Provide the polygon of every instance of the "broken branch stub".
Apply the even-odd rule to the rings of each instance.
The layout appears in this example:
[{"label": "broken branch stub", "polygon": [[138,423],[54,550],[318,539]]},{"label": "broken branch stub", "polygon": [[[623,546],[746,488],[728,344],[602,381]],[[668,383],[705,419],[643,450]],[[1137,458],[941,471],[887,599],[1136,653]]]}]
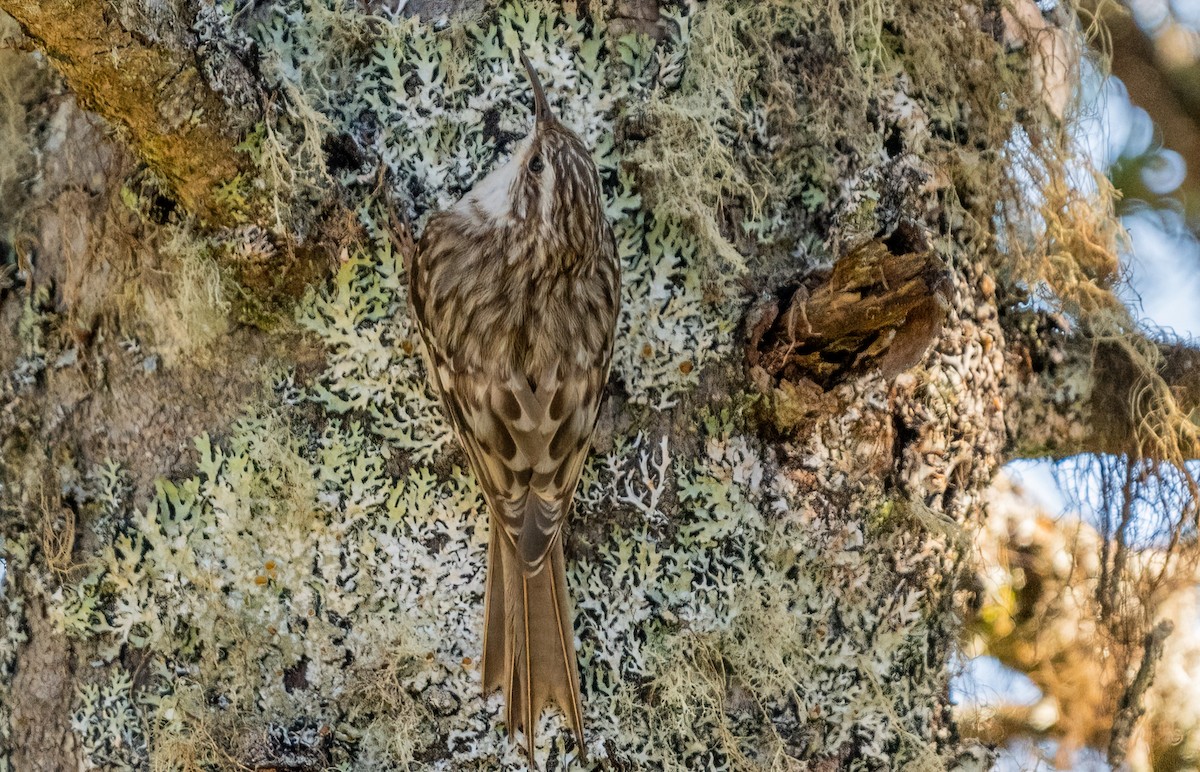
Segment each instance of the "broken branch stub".
[{"label": "broken branch stub", "polygon": [[838,259],[832,269],[811,274],[794,287],[785,287],[777,293],[778,300],[761,308],[750,326],[746,357],[761,388],[768,379],[771,383],[810,381],[827,390],[848,378],[877,368],[889,379],[918,363],[940,332],[947,313],[950,282],[947,269],[915,227],[903,225],[887,239],[870,241],[855,247]]}]

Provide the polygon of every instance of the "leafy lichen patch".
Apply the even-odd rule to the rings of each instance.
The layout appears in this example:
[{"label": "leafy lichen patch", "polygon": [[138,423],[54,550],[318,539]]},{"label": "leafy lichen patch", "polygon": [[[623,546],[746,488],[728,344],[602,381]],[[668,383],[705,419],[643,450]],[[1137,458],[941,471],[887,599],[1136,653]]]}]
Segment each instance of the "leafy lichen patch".
[{"label": "leafy lichen patch", "polygon": [[[81,693],[75,721],[81,738],[138,735],[147,721],[148,754],[158,764],[219,763],[222,745],[268,722],[267,734],[314,732],[311,751],[356,768],[397,768],[413,758],[441,759],[451,768],[522,768],[524,761],[490,726],[499,714],[498,699],[481,696],[477,663],[486,530],[475,480],[456,469],[445,477],[417,464],[398,479],[385,474],[380,441],[354,420],[332,422],[316,437],[278,412],[243,417],[223,446],[199,437],[196,476],[160,484],[152,507],[121,516],[119,475],[111,470],[95,479],[96,496],[118,525],[98,564],[61,599],[59,624],[72,634],[98,638],[100,655],[121,680],[118,655],[127,648],[144,651],[152,663],[142,685],[113,697],[105,685]],[[675,460],[665,439],[593,458],[581,518],[605,517],[588,503],[609,487],[647,514],[643,525],[615,531],[571,567],[591,757],[655,768],[773,768],[773,753],[833,755],[867,735],[869,757],[924,759],[934,752],[915,735],[895,735],[895,722],[919,721],[932,694],[896,692],[883,685],[914,658],[925,637],[921,587],[912,583],[897,596],[892,544],[868,544],[855,520],[823,521],[806,495],[726,423],[715,418],[706,425],[700,458]],[[551,717],[546,752],[556,758],[574,754],[565,728]],[[680,506],[669,533],[658,509],[666,486]],[[100,764],[112,748],[101,743],[90,757]]]}]

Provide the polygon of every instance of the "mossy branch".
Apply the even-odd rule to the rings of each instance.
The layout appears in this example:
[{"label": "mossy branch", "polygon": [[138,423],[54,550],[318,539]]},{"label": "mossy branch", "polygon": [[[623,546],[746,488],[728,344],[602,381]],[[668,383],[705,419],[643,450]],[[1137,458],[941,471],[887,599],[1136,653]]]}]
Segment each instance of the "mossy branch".
[{"label": "mossy branch", "polygon": [[1008,314],[1005,326],[1010,346],[1007,415],[1011,458],[1063,458],[1083,453],[1111,453],[1167,461],[1200,458],[1200,350],[1179,341],[1155,341],[1148,338],[1095,338],[1086,330],[1072,331],[1059,315],[1043,312]]},{"label": "mossy branch", "polygon": [[142,159],[171,185],[174,195],[186,209],[215,224],[226,224],[247,218],[246,202],[219,194],[241,176],[251,174],[249,158],[235,150],[238,140],[257,116],[229,106],[201,74],[192,33],[175,15],[171,22],[180,46],[170,45],[170,36],[127,24],[108,2],[97,0],[0,0],[0,8],[12,15],[33,42],[61,74],[84,106],[126,131],[130,144]]},{"label": "mossy branch", "polygon": [[1146,711],[1142,702],[1147,690],[1153,682],[1157,664],[1162,659],[1164,643],[1167,638],[1174,630],[1174,624],[1170,619],[1161,621],[1145,637],[1142,660],[1135,677],[1122,696],[1117,714],[1114,719],[1108,747],[1108,759],[1114,767],[1119,767],[1124,763],[1128,754],[1128,744],[1138,721]]}]

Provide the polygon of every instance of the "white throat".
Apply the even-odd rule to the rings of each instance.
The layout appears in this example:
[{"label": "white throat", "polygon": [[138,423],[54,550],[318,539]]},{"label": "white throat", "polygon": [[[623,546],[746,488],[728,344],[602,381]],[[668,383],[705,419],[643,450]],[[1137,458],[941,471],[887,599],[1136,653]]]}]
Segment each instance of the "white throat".
[{"label": "white throat", "polygon": [[512,189],[517,178],[527,150],[532,141],[532,133],[516,146],[508,160],[500,166],[494,169],[480,181],[454,205],[453,209],[465,216],[475,219],[486,217],[490,222],[480,224],[511,224],[515,218],[524,219],[525,215],[524,211],[513,212],[513,206],[519,207],[524,205],[518,202],[519,196],[515,196]]}]

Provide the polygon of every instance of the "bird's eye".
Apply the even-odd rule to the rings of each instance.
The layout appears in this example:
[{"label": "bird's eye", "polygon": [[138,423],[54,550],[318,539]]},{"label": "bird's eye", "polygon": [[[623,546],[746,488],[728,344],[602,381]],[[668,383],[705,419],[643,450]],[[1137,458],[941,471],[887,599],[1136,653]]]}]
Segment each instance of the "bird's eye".
[{"label": "bird's eye", "polygon": [[539,155],[534,155],[528,164],[529,170],[534,173],[540,173],[544,167],[543,161]]}]

